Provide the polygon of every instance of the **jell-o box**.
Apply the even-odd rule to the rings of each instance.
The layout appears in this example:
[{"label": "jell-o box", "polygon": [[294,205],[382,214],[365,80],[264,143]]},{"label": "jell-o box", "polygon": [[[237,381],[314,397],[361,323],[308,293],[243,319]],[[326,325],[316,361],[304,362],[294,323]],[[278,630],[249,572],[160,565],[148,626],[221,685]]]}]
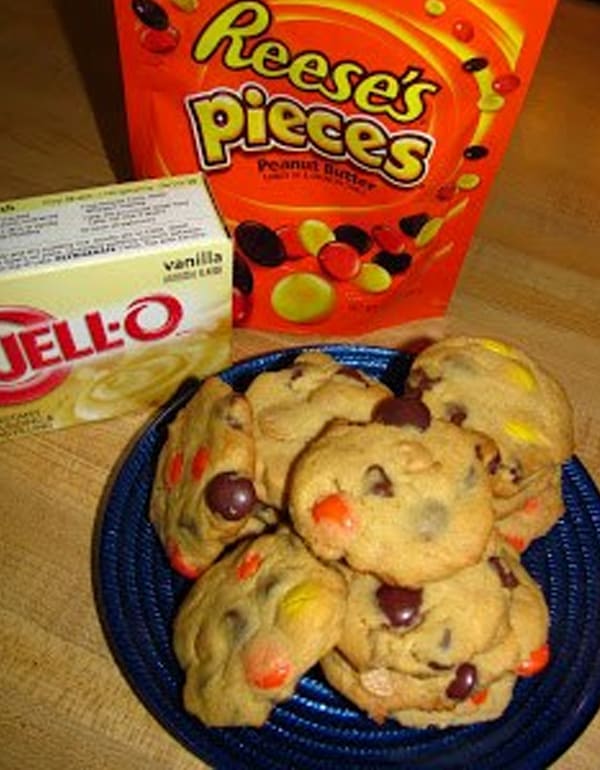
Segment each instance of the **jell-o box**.
[{"label": "jell-o box", "polygon": [[145,179],[201,170],[211,182],[217,203],[235,240],[234,315],[236,324],[291,333],[355,334],[445,312],[478,221],[530,83],[556,0],[527,3],[516,0],[232,0],[114,0],[132,159],[136,175]]},{"label": "jell-o box", "polygon": [[232,244],[202,177],[198,173],[170,179],[134,182],[0,203],[0,439],[97,420],[162,404],[188,376],[204,377],[231,363],[231,314]]}]

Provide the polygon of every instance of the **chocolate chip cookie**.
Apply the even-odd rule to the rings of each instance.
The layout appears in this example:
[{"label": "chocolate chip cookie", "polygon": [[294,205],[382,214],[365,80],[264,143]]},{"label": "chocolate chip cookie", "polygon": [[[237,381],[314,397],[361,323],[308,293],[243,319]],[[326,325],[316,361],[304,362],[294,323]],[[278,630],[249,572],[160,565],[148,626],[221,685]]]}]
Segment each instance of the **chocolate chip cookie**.
[{"label": "chocolate chip cookie", "polygon": [[308,351],[299,355],[291,366],[281,370],[264,372],[257,376],[245,393],[254,413],[256,448],[262,463],[264,484],[268,502],[279,509],[287,504],[289,473],[296,458],[309,442],[334,418],[346,418],[358,421],[368,421],[376,403],[390,394],[390,389],[354,368],[342,365],[332,357],[319,351]]},{"label": "chocolate chip cookie", "polygon": [[[561,480],[561,468],[556,465],[534,482],[523,487],[519,494],[507,499],[496,498],[494,507],[497,515],[495,527],[517,550],[524,551],[532,541],[547,533],[554,525],[564,512],[565,507],[562,495]],[[498,510],[505,512],[499,503],[509,508],[503,516],[498,515]]]},{"label": "chocolate chip cookie", "polygon": [[[405,727],[420,728],[438,727],[443,728],[490,721],[499,717],[503,714],[511,700],[517,678],[515,674],[505,674],[486,687],[461,700],[454,701],[451,708],[444,709],[410,708],[394,708],[389,698],[395,687],[402,688],[407,680],[391,677],[388,672],[375,670],[361,673],[354,669],[341,654],[335,650],[322,660],[322,667],[328,681],[352,703],[368,713],[376,722],[382,723],[387,719],[392,719]],[[465,667],[462,671],[463,681],[468,689],[473,678],[471,670]],[[433,695],[443,693],[443,684],[439,682],[432,688]]]},{"label": "chocolate chip cookie", "polygon": [[196,577],[214,561],[225,547],[242,537],[258,533],[277,520],[277,513],[264,503],[260,484],[257,480],[257,460],[253,433],[252,412],[247,399],[217,377],[209,377],[171,424],[167,438],[159,457],[150,504],[150,517],[175,569],[190,578]]},{"label": "chocolate chip cookie", "polygon": [[[521,350],[497,340],[472,337],[452,337],[433,344],[420,353],[413,362],[406,386],[406,394],[419,396],[428,406],[435,417],[488,435],[498,446],[498,455],[491,469],[494,506],[500,518],[521,509],[524,497],[530,497],[533,486],[540,489],[540,481],[548,481],[547,499],[555,487],[554,478],[561,465],[573,453],[573,425],[571,409],[564,390],[554,377]],[[530,517],[528,528],[531,537],[543,535],[563,510],[554,504],[546,509],[547,515],[539,517],[537,529],[534,516]],[[554,511],[554,519],[550,518],[549,510]]]},{"label": "chocolate chip cookie", "polygon": [[392,397],[379,402],[373,412],[373,422],[360,424],[337,421],[324,430],[297,459],[291,481],[289,510],[294,527],[319,557],[330,560],[345,560],[356,570],[374,573],[387,582],[399,585],[416,585],[445,576],[479,559],[488,542],[493,522],[488,474],[482,457],[480,437],[444,421],[431,419],[428,408],[417,400]]},{"label": "chocolate chip cookie", "polygon": [[[324,671],[330,683],[378,721],[390,716],[411,725],[420,720],[439,725],[478,720],[483,716],[476,707],[484,704],[492,692],[485,718],[493,718],[499,706],[505,707],[510,695],[505,687],[518,676],[536,674],[547,662],[548,611],[542,592],[519,562],[517,554],[499,541],[492,540],[483,560],[444,579],[428,583],[419,588],[384,584],[371,575],[354,573],[349,577],[348,605],[341,636],[335,650],[323,659]],[[508,697],[500,698],[499,689]]]},{"label": "chocolate chip cookie", "polygon": [[334,646],[339,637],[346,604],[346,583],[341,573],[320,563],[293,532],[282,526],[276,533],[263,535],[239,545],[199,578],[184,601],[177,616],[174,629],[174,650],[185,673],[184,700],[185,708],[210,726],[261,725],[266,721],[274,705],[290,697],[300,677]]}]

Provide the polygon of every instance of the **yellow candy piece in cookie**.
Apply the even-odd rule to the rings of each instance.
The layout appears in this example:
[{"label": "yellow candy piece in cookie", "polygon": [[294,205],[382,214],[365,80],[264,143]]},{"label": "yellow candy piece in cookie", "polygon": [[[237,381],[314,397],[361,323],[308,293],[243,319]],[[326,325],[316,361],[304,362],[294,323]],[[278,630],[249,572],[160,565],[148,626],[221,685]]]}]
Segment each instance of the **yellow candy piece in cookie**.
[{"label": "yellow candy piece in cookie", "polygon": [[516,420],[509,420],[504,425],[504,431],[510,436],[520,441],[527,443],[542,443],[542,438],[538,430],[529,424]]},{"label": "yellow candy piece in cookie", "polygon": [[308,580],[298,584],[289,590],[283,597],[278,610],[278,620],[297,620],[300,616],[305,617],[308,613],[312,614],[315,605],[322,597],[322,590],[319,584],[313,581]]},{"label": "yellow candy piece in cookie", "polygon": [[492,339],[480,339],[480,345],[486,349],[504,356],[508,357],[512,357],[514,354],[514,349],[510,346],[505,343]]},{"label": "yellow candy piece in cookie", "polygon": [[533,391],[536,387],[536,380],[530,369],[524,365],[516,362],[512,362],[506,365],[505,372],[507,378],[513,383],[527,391]]}]

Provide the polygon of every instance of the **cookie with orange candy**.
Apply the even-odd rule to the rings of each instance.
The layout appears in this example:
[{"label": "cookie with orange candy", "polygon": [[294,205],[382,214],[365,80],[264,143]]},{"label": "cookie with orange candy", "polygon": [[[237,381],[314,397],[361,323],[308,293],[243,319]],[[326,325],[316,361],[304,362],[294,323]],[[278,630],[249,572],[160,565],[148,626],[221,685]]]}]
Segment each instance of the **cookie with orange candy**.
[{"label": "cookie with orange candy", "polygon": [[488,720],[500,716],[507,704],[518,676],[531,676],[542,670],[548,661],[548,610],[542,592],[521,564],[516,553],[500,539],[493,538],[481,561],[439,581],[433,581],[418,588],[385,584],[372,575],[353,572],[349,576],[348,607],[340,639],[334,651],[322,661],[324,671],[331,684],[377,721],[391,717],[409,726],[446,725]]},{"label": "cookie with orange candy", "polygon": [[501,529],[515,544],[523,548],[533,539],[546,533],[564,511],[559,484],[560,466],[572,455],[574,442],[572,412],[566,393],[554,377],[522,350],[496,339],[461,336],[446,338],[429,346],[414,359],[404,393],[422,398],[435,417],[487,435],[495,442],[499,451],[490,473],[497,519],[502,520]]},{"label": "cookie with orange candy", "polygon": [[549,663],[548,612],[542,592],[519,561],[519,551],[548,530],[562,513],[561,464],[573,450],[571,409],[559,384],[524,353],[493,339],[460,337],[437,342],[417,354],[403,396],[396,396],[383,384],[319,351],[308,349],[281,370],[261,372],[242,395],[216,377],[209,378],[173,422],[158,462],[150,516],[176,570],[196,581],[179,610],[174,627],[174,649],[185,674],[184,707],[208,726],[262,726],[275,706],[291,696],[301,676],[319,661],[329,683],[378,722],[390,718],[410,727],[446,727],[496,719],[506,710],[519,677],[537,675]]},{"label": "cookie with orange candy", "polygon": [[498,515],[498,500],[495,506],[497,517],[494,525],[496,530],[519,551],[524,551],[531,542],[550,530],[564,512],[564,504],[562,496],[562,479],[561,468],[558,466],[538,480],[537,488],[532,484],[525,488],[515,499],[510,501],[511,508],[508,514],[504,516]]},{"label": "cookie with orange candy", "polygon": [[210,568],[198,579],[186,597],[177,615],[174,628],[174,650],[186,677],[183,694],[185,708],[209,726],[260,726],[266,721],[273,707],[291,696],[300,677],[331,649],[338,640],[345,611],[347,590],[345,579],[340,572],[319,562],[291,530],[283,526],[273,534],[266,534],[239,545]]},{"label": "cookie with orange candy", "polygon": [[264,503],[258,477],[251,408],[246,398],[217,377],[209,377],[170,425],[167,439],[160,453],[150,503],[150,518],[166,550],[173,568],[188,578],[195,578],[216,559],[225,547],[243,537],[259,533],[277,521],[277,513]]},{"label": "cookie with orange candy", "polygon": [[290,469],[300,453],[333,418],[344,418],[360,421],[369,421],[374,406],[381,400],[391,395],[389,388],[355,368],[341,364],[328,354],[314,350],[307,350],[295,358],[291,365],[279,370],[262,372],[255,378],[245,393],[254,413],[256,449],[261,460],[267,501],[276,507],[284,507],[287,503]]},{"label": "cookie with orange candy", "polygon": [[[414,585],[448,576],[457,570],[478,561],[488,543],[493,523],[489,478],[486,468],[486,441],[479,436],[444,421],[432,419],[427,406],[418,400],[391,397],[378,403],[369,423],[334,422],[311,443],[296,462],[291,480],[289,511],[294,527],[319,557],[328,560],[344,560],[354,569],[375,574],[387,582],[399,585]],[[496,449],[490,443],[488,453]]]}]

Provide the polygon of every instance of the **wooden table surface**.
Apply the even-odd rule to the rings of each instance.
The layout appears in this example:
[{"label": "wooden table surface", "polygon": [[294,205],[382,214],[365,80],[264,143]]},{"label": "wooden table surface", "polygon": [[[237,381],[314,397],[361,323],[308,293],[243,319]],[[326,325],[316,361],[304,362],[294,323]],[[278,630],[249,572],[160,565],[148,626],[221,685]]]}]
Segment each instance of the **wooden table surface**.
[{"label": "wooden table surface", "polygon": [[[153,770],[186,770],[205,766],[182,747],[156,722],[134,695],[111,656],[99,624],[92,592],[91,550],[94,525],[110,471],[146,415],[137,415],[54,433],[18,439],[0,445],[0,767],[24,770]],[[600,68],[600,4],[581,0],[561,0],[528,99],[469,254],[447,317],[371,334],[362,341],[396,346],[415,336],[459,332],[493,335],[521,344],[561,379],[574,405],[577,433],[577,453],[598,483],[600,476],[600,116],[597,97]],[[105,183],[129,177],[115,44],[108,1],[30,0],[26,3],[4,3],[0,28],[0,199]],[[600,762],[600,716],[554,765],[559,770],[597,770]],[[235,358],[295,342],[293,338],[244,331],[235,333]]]}]

